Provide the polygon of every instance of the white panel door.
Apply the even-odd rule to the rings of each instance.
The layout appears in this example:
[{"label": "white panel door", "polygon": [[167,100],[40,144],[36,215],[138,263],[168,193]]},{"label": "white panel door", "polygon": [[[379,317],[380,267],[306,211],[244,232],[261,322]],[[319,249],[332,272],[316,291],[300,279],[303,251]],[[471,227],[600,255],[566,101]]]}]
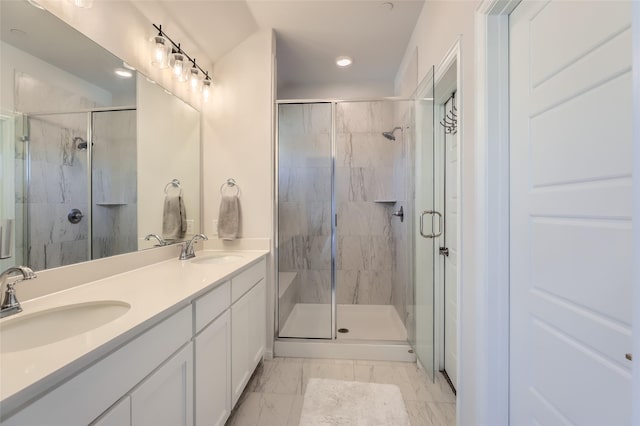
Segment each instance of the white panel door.
[{"label": "white panel door", "polygon": [[266,284],[264,278],[252,289],[248,295],[250,299],[249,304],[249,322],[250,326],[249,331],[249,360],[251,371],[255,368],[262,358],[265,350],[266,340]]},{"label": "white panel door", "polygon": [[[457,267],[458,251],[457,242],[458,210],[457,206],[458,194],[457,186],[458,166],[458,133],[454,134],[445,134],[444,140],[445,188],[445,219],[444,244],[449,250],[449,255],[444,258],[444,333],[445,351],[444,368],[453,385],[457,389],[457,313],[458,308],[457,275]],[[445,111],[452,111],[453,102],[451,98],[445,106]]]},{"label": "white panel door", "polygon": [[521,3],[510,16],[510,126],[511,186],[510,295],[511,299],[510,350],[510,413],[512,425],[629,425],[631,413],[631,364],[624,356],[631,351],[631,147],[632,100],[631,95],[631,9],[629,1],[595,2],[550,1]]}]

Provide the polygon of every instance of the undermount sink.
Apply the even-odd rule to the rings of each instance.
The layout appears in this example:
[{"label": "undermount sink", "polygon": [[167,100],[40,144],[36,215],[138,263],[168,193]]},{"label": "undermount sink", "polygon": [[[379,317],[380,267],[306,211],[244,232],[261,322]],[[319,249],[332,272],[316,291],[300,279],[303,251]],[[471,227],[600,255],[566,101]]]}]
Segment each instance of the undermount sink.
[{"label": "undermount sink", "polygon": [[0,351],[4,353],[20,351],[46,345],[90,331],[117,319],[126,313],[132,307],[125,302],[117,301],[97,301],[84,303],[67,305],[29,314],[16,314],[14,318],[8,319],[0,323]]},{"label": "undermount sink", "polygon": [[228,263],[237,261],[243,258],[241,255],[229,254],[224,254],[212,254],[206,255],[192,259],[189,263],[200,264],[213,264]]}]

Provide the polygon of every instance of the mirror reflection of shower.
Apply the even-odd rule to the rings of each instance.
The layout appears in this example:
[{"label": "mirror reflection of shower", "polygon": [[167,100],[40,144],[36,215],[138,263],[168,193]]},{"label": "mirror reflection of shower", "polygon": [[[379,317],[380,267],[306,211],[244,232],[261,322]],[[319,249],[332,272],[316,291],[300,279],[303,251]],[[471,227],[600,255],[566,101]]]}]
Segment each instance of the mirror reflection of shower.
[{"label": "mirror reflection of shower", "polygon": [[395,127],[390,131],[381,133],[386,138],[391,141],[395,141],[396,139],[395,135],[394,135],[397,130],[402,130],[402,127],[397,126],[399,127]]},{"label": "mirror reflection of shower", "polygon": [[86,150],[87,148],[87,141],[83,138],[79,136],[73,138],[73,142],[77,149],[80,150]]}]

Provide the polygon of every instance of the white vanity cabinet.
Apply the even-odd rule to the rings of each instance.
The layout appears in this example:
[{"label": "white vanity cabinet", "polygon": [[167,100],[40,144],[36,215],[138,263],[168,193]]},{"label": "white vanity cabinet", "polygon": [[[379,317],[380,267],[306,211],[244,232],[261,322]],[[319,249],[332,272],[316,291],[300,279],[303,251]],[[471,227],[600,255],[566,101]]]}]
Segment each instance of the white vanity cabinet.
[{"label": "white vanity cabinet", "polygon": [[262,261],[232,280],[232,295],[233,303],[231,308],[232,372],[232,405],[236,404],[258,363],[264,354],[266,335],[266,303],[265,262]]},{"label": "white vanity cabinet", "polygon": [[206,293],[192,300],[180,309],[175,305],[172,313],[129,340],[121,342],[119,347],[73,376],[48,385],[49,390],[29,403],[24,408],[2,421],[2,426],[35,425],[152,426],[223,426],[257,365],[264,353],[266,337],[266,262],[264,257]]},{"label": "white vanity cabinet", "polygon": [[194,325],[196,334],[194,339],[195,351],[195,421],[197,426],[223,425],[231,412],[231,400],[230,396],[231,378],[231,324],[229,308],[230,302],[230,282],[227,281],[194,302],[195,318]]},{"label": "white vanity cabinet", "polygon": [[131,397],[127,395],[127,396],[119,401],[98,419],[94,422],[90,426],[131,426]]},{"label": "white vanity cabinet", "polygon": [[147,425],[162,426],[193,426],[193,350],[192,343],[189,343],[132,391],[131,396],[131,417],[133,426],[143,426]]}]

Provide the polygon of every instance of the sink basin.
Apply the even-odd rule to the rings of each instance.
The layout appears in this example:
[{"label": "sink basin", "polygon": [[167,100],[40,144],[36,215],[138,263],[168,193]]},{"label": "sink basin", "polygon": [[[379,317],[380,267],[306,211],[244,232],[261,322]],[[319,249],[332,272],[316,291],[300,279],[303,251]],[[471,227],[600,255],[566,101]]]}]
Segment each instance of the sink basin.
[{"label": "sink basin", "polygon": [[197,257],[191,260],[190,259],[190,263],[199,264],[213,264],[228,263],[237,261],[243,258],[241,255],[221,254],[211,254],[206,256]]},{"label": "sink basin", "polygon": [[113,321],[125,314],[130,308],[129,304],[119,301],[99,301],[67,305],[25,315],[19,314],[0,323],[0,352],[5,353],[19,351],[34,348],[52,343],[87,332]]}]

